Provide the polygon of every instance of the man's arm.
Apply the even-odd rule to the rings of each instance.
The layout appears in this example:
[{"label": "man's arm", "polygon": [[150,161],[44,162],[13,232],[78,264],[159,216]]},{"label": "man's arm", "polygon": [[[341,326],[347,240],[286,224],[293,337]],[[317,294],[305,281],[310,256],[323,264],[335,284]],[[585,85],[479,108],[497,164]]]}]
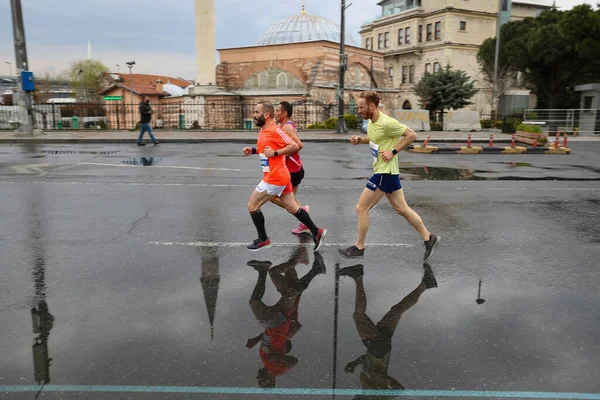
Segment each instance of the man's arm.
[{"label": "man's arm", "polygon": [[413,142],[416,140],[417,136],[415,132],[410,128],[400,123],[394,119],[388,128],[390,131],[389,136],[400,138],[398,142],[394,148],[395,152],[391,150],[383,151],[382,154],[382,160],[386,162],[392,160],[395,154],[400,152],[409,146]]},{"label": "man's arm", "polygon": [[299,151],[303,149],[303,145],[299,137],[292,127],[288,124],[287,124],[282,127],[282,130],[289,136],[299,147]]},{"label": "man's arm", "polygon": [[350,138],[351,143],[355,145],[362,144],[369,144],[370,140],[369,140],[368,136],[361,136],[355,135]]},{"label": "man's arm", "polygon": [[[299,151],[299,147],[297,143],[292,141],[282,148],[276,150],[278,156],[287,155],[291,155],[296,153]],[[275,152],[273,149],[266,145],[264,153],[266,157],[273,157]]]}]

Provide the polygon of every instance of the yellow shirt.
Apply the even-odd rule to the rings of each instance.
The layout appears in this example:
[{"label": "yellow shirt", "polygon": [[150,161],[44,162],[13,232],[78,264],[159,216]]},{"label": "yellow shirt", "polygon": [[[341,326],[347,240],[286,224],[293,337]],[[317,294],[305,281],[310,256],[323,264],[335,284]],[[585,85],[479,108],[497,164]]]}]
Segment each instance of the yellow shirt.
[{"label": "yellow shirt", "polygon": [[395,119],[381,112],[376,122],[369,120],[368,129],[368,137],[370,141],[370,146],[373,159],[373,169],[375,174],[386,174],[399,175],[398,155],[396,155],[388,162],[383,161],[381,157],[382,152],[388,150],[392,150],[397,144],[400,138],[404,133],[407,127],[399,122]]}]

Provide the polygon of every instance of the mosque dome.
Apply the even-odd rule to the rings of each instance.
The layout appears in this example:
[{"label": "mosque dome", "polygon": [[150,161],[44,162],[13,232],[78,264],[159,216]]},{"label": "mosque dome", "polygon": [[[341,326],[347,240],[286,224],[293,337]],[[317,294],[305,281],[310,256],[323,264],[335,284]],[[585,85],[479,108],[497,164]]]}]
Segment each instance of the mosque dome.
[{"label": "mosque dome", "polygon": [[[260,46],[269,45],[295,43],[324,40],[339,43],[341,30],[340,26],[332,21],[322,17],[306,14],[303,4],[301,13],[297,15],[292,16],[280,21],[274,25],[265,33],[261,36],[256,45]],[[351,35],[345,34],[345,44],[352,46],[358,46]]]},{"label": "mosque dome", "polygon": [[163,91],[169,93],[170,97],[180,97],[184,95],[186,91],[182,88],[178,86],[173,84],[168,83],[163,85]]}]

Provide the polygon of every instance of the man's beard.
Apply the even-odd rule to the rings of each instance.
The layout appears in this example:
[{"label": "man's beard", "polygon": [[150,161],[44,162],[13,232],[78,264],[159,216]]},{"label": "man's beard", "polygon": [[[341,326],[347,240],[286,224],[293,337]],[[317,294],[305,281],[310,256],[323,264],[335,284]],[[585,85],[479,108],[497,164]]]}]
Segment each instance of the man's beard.
[{"label": "man's beard", "polygon": [[266,122],[264,116],[260,116],[260,117],[254,119],[255,121],[255,125],[259,127],[263,127],[264,126]]}]

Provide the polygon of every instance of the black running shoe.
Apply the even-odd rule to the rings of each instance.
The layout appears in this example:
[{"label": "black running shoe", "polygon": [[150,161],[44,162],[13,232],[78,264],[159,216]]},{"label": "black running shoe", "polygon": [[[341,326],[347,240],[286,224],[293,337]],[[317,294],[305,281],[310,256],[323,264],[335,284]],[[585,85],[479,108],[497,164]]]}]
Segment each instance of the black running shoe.
[{"label": "black running shoe", "polygon": [[424,241],[425,247],[424,261],[429,261],[433,256],[434,252],[438,245],[440,241],[441,237],[439,237],[433,234],[431,234],[429,240],[425,242]]},{"label": "black running shoe", "polygon": [[142,142],[138,142],[137,145],[140,146],[145,146],[146,144]]},{"label": "black running shoe", "polygon": [[430,266],[426,261],[423,265],[424,274],[422,279],[422,283],[425,284],[427,289],[436,288],[438,287],[438,284],[433,272]]},{"label": "black running shoe", "polygon": [[350,247],[343,249],[342,248],[338,249],[339,254],[346,258],[351,259],[362,259],[364,255],[364,249],[360,250],[354,245],[350,246]]},{"label": "black running shoe", "polygon": [[161,142],[157,140],[157,141],[154,142],[154,145],[157,145],[161,143]]},{"label": "black running shoe", "polygon": [[355,279],[364,275],[364,267],[362,264],[358,264],[352,266],[343,268],[341,269],[337,272],[338,276],[347,276],[352,278]]},{"label": "black running shoe", "polygon": [[257,251],[264,248],[268,248],[271,247],[271,242],[268,238],[264,241],[263,241],[259,239],[254,240],[253,243],[247,246],[247,249],[251,251]]}]

